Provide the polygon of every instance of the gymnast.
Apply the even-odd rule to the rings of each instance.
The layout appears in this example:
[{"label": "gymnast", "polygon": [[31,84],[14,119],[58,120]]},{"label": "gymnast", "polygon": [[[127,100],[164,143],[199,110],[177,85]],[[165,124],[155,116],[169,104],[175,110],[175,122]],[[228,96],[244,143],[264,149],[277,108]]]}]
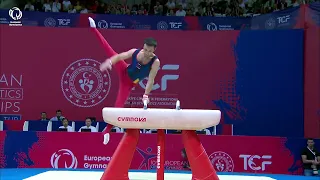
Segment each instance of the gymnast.
[{"label": "gymnast", "polygon": [[[128,51],[117,54],[108,43],[96,28],[95,21],[90,17],[88,17],[91,29],[96,35],[102,44],[104,49],[106,53],[109,58],[104,62],[100,66],[100,70],[103,71],[111,70],[113,66],[114,67],[119,77],[119,88],[117,98],[115,103],[115,107],[123,108],[126,101],[129,96],[132,89],[137,83],[147,77],[148,77],[148,81],[146,86],[144,95],[142,97],[142,101],[146,101],[149,102],[149,95],[151,91],[154,84],[154,80],[160,67],[160,62],[158,58],[154,53],[156,49],[157,45],[157,41],[152,38],[148,38],[144,40],[143,49],[136,49],[134,48]],[[110,139],[110,130],[114,127],[109,123],[104,131],[104,144],[108,143]],[[131,64],[127,64],[124,60],[128,59],[132,58]]]}]

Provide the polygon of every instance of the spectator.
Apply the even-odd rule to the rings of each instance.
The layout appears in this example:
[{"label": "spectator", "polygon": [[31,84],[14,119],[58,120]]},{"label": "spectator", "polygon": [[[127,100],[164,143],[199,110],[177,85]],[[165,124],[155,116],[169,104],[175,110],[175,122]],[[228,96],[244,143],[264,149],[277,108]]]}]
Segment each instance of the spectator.
[{"label": "spectator", "polygon": [[198,8],[198,11],[197,9],[195,15],[198,16],[204,16],[205,14],[202,8]]},{"label": "spectator", "polygon": [[167,13],[167,16],[175,16],[174,10],[172,8],[171,10],[170,8],[169,13]]},{"label": "spectator", "polygon": [[97,9],[100,5],[98,1],[96,0],[93,6],[91,7],[91,11],[94,13],[98,12],[97,11]]},{"label": "spectator", "polygon": [[84,14],[88,13],[88,9],[84,6],[83,6],[81,11],[79,12],[83,14]]},{"label": "spectator", "polygon": [[70,1],[68,0],[63,0],[62,5],[62,11],[64,12],[68,12],[68,10],[69,10],[71,5],[72,5]]},{"label": "spectator", "polygon": [[28,1],[24,8],[25,11],[34,11],[35,10],[34,5],[32,5],[30,1]]},{"label": "spectator", "polygon": [[54,0],[56,1],[52,3],[52,12],[60,12],[61,10],[61,2],[60,4],[59,0]]},{"label": "spectator", "polygon": [[213,2],[210,2],[206,8],[205,11],[206,11],[206,15],[209,16],[214,16],[214,6]]},{"label": "spectator", "polygon": [[150,5],[147,0],[143,0],[142,5],[147,12],[148,14],[150,6]]},{"label": "spectator", "polygon": [[[33,0],[33,5],[29,2],[25,5],[25,11],[33,11],[31,10],[39,11],[52,12],[85,13],[111,14],[126,15],[148,15],[148,14],[172,16],[215,16],[219,17],[230,16],[256,16],[265,13],[269,13],[282,10],[288,7],[295,7],[307,3],[313,2],[316,0],[242,0],[209,0],[201,0],[197,7],[194,7],[194,2],[198,2],[191,0],[167,0],[164,4],[162,0],[156,1],[156,5],[151,8],[147,0],[142,0],[142,4],[135,4],[130,8],[125,4],[116,4],[112,1],[106,3],[95,0],[93,6],[90,1],[76,1],[74,8],[70,0],[54,0],[56,2],[45,0],[44,4],[41,3],[42,0]],[[80,5],[81,2],[86,4]],[[58,2],[62,1],[62,4]]]},{"label": "spectator", "polygon": [[73,132],[73,130],[71,126],[69,126],[69,122],[67,118],[63,118],[62,121],[62,126],[59,127],[59,129],[67,129],[67,132]]},{"label": "spectator", "polygon": [[176,5],[174,1],[173,0],[169,0],[166,4],[166,6],[169,10],[173,9],[171,10],[175,9]]},{"label": "spectator", "polygon": [[277,2],[276,7],[277,10],[283,10],[288,7],[288,5],[286,1],[285,0],[281,0]]},{"label": "spectator", "polygon": [[76,10],[76,12],[80,12],[82,10],[82,6],[81,6],[79,1],[78,0],[75,7],[74,7]]},{"label": "spectator", "polygon": [[124,14],[128,15],[131,15],[131,12],[129,8],[127,10],[126,8],[126,13]]},{"label": "spectator", "polygon": [[293,4],[292,6],[295,7],[300,6],[300,0],[292,0]]},{"label": "spectator", "polygon": [[43,8],[44,12],[52,12],[52,1],[48,0],[45,1],[47,2],[43,4]]},{"label": "spectator", "polygon": [[56,112],[56,116],[51,118],[50,120],[53,121],[61,121],[64,117],[62,115],[62,111],[61,110],[57,110]]},{"label": "spectator", "polygon": [[190,10],[194,9],[194,7],[192,3],[190,1],[187,5],[187,9]]},{"label": "spectator", "polygon": [[314,146],[314,140],[310,138],[310,139],[307,140],[307,147],[303,149],[302,153],[301,154],[303,165],[304,171],[304,175],[307,176],[319,176],[320,174],[320,155],[319,151],[316,150]]},{"label": "spectator", "polygon": [[179,8],[176,12],[176,16],[186,16],[186,11],[184,10],[183,9],[181,5],[179,5]]},{"label": "spectator", "polygon": [[132,8],[131,13],[133,15],[137,15],[138,14],[137,7],[135,4]]},{"label": "spectator", "polygon": [[82,129],[91,129],[91,132],[98,132],[96,128],[97,127],[92,126],[92,122],[91,118],[86,118],[85,122],[85,126],[82,126],[79,130],[80,133]]},{"label": "spectator", "polygon": [[143,5],[140,5],[138,13],[138,15],[148,15],[148,13]]},{"label": "spectator", "polygon": [[163,15],[163,7],[158,0],[156,3],[156,6],[154,6],[154,15]]},{"label": "spectator", "polygon": [[104,14],[105,12],[105,8],[106,8],[104,3],[103,2],[101,3],[100,4],[97,8],[96,11],[96,13],[100,14]]},{"label": "spectator", "polygon": [[187,16],[194,16],[193,9],[188,9],[186,13]]},{"label": "spectator", "polygon": [[70,10],[69,8],[68,13],[77,13],[76,9],[72,6],[74,5],[71,5],[69,6]]},{"label": "spectator", "polygon": [[177,0],[177,5],[183,6],[182,7],[183,9],[187,9],[187,5],[186,0]]},{"label": "spectator", "polygon": [[40,120],[43,121],[48,121],[51,119],[47,118],[47,113],[45,112],[41,112],[41,116]]},{"label": "spectator", "polygon": [[43,10],[43,6],[41,2],[41,0],[36,0],[34,4],[34,10],[37,11],[42,11]]},{"label": "spectator", "polygon": [[199,4],[199,8],[202,8],[203,9],[207,7],[207,0],[202,0]]}]

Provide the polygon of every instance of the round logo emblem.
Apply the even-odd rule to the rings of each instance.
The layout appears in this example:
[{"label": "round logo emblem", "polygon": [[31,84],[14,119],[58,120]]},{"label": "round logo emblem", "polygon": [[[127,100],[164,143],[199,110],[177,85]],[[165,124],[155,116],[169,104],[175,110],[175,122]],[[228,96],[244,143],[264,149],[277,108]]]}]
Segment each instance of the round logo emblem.
[{"label": "round logo emblem", "polygon": [[108,24],[105,20],[101,20],[98,22],[98,26],[99,28],[108,29]]},{"label": "round logo emblem", "polygon": [[[70,150],[66,149],[61,149],[57,152],[53,153],[50,160],[52,168],[58,169],[58,168],[75,169],[77,168],[78,164],[77,158],[75,156]],[[59,162],[60,162],[60,166],[62,164],[65,166],[63,167],[59,167]],[[63,161],[65,163],[62,163],[59,161]]]},{"label": "round logo emblem", "polygon": [[207,24],[207,30],[210,31],[214,31],[218,30],[217,26],[215,25],[217,24],[210,22],[212,23]]},{"label": "round logo emblem", "polygon": [[276,21],[272,18],[269,18],[265,23],[265,28],[268,29],[274,29],[276,25]]},{"label": "round logo emblem", "polygon": [[210,159],[212,164],[216,170],[216,171],[221,172],[233,172],[234,168],[234,164],[232,159],[231,156],[224,152],[220,151],[216,152],[215,152],[210,155],[209,158]]},{"label": "round logo emblem", "polygon": [[109,72],[101,72],[99,69],[100,64],[98,61],[91,59],[81,59],[74,62],[67,67],[63,74],[61,81],[61,88],[64,95],[67,100],[73,104],[77,106],[86,108],[95,106],[101,103],[107,96],[110,90],[111,84],[111,80]]},{"label": "round logo emblem", "polygon": [[22,12],[18,7],[14,7],[10,9],[9,12],[9,16],[14,20],[20,20],[22,17]]},{"label": "round logo emblem", "polygon": [[162,21],[161,21],[157,23],[157,29],[160,30],[167,30],[168,28],[168,24],[166,22]]},{"label": "round logo emblem", "polygon": [[51,18],[47,18],[46,20],[45,18],[44,25],[46,27],[55,27],[56,26],[56,22],[55,19]]}]

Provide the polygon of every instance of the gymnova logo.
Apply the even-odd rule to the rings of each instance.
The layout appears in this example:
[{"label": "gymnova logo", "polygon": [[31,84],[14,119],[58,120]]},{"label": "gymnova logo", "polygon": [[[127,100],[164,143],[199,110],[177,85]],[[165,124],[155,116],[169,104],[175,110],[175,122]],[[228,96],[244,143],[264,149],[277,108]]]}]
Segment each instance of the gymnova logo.
[{"label": "gymnova logo", "polygon": [[91,59],[80,59],[70,64],[65,70],[62,76],[61,81],[61,89],[65,98],[71,103],[76,106],[81,107],[87,108],[95,106],[101,103],[107,96],[110,90],[111,84],[111,80],[110,75],[108,71],[101,72],[99,68],[101,62]]},{"label": "gymnova logo", "polygon": [[[58,168],[75,169],[77,168],[78,164],[77,158],[75,156],[70,150],[66,149],[60,149],[60,150],[52,154],[50,162],[51,162],[52,169],[53,168],[58,169]],[[59,167],[59,161],[61,164],[61,161],[63,161],[64,167]]]},{"label": "gymnova logo", "polygon": [[219,151],[212,153],[209,157],[209,158],[212,164],[216,170],[216,171],[221,172],[233,172],[234,168],[234,164],[233,160],[230,155],[226,153],[221,151]]}]

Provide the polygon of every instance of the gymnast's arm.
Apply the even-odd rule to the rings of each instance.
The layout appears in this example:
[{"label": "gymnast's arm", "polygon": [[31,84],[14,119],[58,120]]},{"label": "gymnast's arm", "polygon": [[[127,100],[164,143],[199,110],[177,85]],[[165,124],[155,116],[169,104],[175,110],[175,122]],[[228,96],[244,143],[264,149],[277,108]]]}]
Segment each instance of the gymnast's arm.
[{"label": "gymnast's arm", "polygon": [[151,70],[149,74],[148,80],[145,91],[145,95],[149,95],[151,91],[154,84],[154,80],[156,76],[160,66],[160,62],[159,59],[156,59],[152,65]]},{"label": "gymnast's arm", "polygon": [[117,54],[106,60],[108,61],[108,60],[110,61],[112,65],[114,65],[121,60],[125,60],[131,58],[133,54],[136,50],[137,49],[131,49],[131,50]]}]

